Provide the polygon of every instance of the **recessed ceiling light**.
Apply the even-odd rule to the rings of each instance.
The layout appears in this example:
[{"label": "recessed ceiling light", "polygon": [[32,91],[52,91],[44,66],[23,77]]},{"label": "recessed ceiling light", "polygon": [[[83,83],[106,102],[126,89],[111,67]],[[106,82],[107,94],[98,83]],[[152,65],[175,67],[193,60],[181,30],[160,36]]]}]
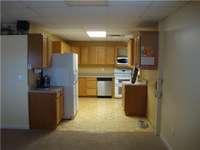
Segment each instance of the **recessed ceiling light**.
[{"label": "recessed ceiling light", "polygon": [[106,37],[106,31],[87,31],[88,36],[94,38],[101,38]]}]

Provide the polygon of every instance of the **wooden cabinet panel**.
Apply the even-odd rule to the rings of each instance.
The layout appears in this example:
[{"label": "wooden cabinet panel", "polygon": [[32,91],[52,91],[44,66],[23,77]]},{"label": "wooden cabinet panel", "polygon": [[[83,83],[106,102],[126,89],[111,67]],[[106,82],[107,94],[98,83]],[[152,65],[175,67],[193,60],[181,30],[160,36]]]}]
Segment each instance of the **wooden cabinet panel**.
[{"label": "wooden cabinet panel", "polygon": [[96,47],[92,46],[90,48],[89,46],[88,59],[88,64],[97,64],[97,54]]},{"label": "wooden cabinet panel", "polygon": [[97,82],[95,81],[87,81],[86,87],[89,88],[96,88],[97,84]]},{"label": "wooden cabinet panel", "polygon": [[135,59],[133,59],[133,63],[136,67],[137,66],[140,64],[140,37],[138,36],[137,35],[134,39],[134,53],[132,57]]},{"label": "wooden cabinet panel", "polygon": [[97,59],[96,64],[106,64],[105,60],[106,56],[105,58],[106,52],[106,48],[102,46],[98,46],[97,48],[96,46],[96,56],[97,54],[96,59]]},{"label": "wooden cabinet panel", "polygon": [[79,78],[79,96],[86,96],[86,78]]},{"label": "wooden cabinet panel", "polygon": [[42,53],[43,60],[42,58],[43,62],[43,66],[44,68],[48,67],[49,63],[48,62],[48,41],[47,37],[43,37],[43,55]]},{"label": "wooden cabinet panel", "polygon": [[97,94],[97,81],[95,77],[82,77],[80,78],[79,79],[79,96],[96,96]]},{"label": "wooden cabinet panel", "polygon": [[128,116],[140,116],[144,117],[146,116],[147,108],[147,86],[145,85],[126,85],[124,86],[123,87],[123,98],[125,114]]},{"label": "wooden cabinet panel", "polygon": [[97,93],[96,89],[87,89],[87,93],[86,91],[87,95],[88,96],[96,96],[97,94]]},{"label": "wooden cabinet panel", "polygon": [[81,55],[80,60],[81,64],[88,64],[88,54],[89,52],[88,47],[81,47]]},{"label": "wooden cabinet panel", "polygon": [[41,34],[29,34],[28,37],[28,64],[33,68],[44,68],[48,67],[50,63],[49,64],[48,53],[48,42],[47,37]]},{"label": "wooden cabinet panel", "polygon": [[135,40],[131,39],[128,41],[127,51],[128,61],[128,66],[132,66],[134,61],[134,55],[133,57],[134,53],[134,41]]},{"label": "wooden cabinet panel", "polygon": [[53,53],[61,53],[62,54],[63,53],[70,52],[71,47],[66,43],[62,41],[53,41],[52,44],[52,49]]},{"label": "wooden cabinet panel", "polygon": [[58,93],[54,92],[50,93],[38,92],[29,92],[29,114],[30,128],[33,129],[55,129],[59,123],[63,116],[64,110],[64,95],[63,95],[60,90]]},{"label": "wooden cabinet panel", "polygon": [[43,66],[43,36],[40,34],[29,34],[28,37],[28,64],[31,65],[32,68],[42,68]]},{"label": "wooden cabinet panel", "polygon": [[[156,31],[141,31],[143,32],[138,32],[138,33],[135,39],[135,48],[136,48],[134,52],[136,53],[134,58],[137,58],[134,61],[135,64],[139,64],[141,69],[151,70],[156,69],[157,69],[158,65],[158,32]],[[153,64],[148,64],[151,62]],[[151,60],[153,61],[148,61]]]},{"label": "wooden cabinet panel", "polygon": [[105,55],[104,62],[105,60],[105,64],[108,64],[111,65],[109,64],[114,65],[115,63],[115,47],[106,47]]}]

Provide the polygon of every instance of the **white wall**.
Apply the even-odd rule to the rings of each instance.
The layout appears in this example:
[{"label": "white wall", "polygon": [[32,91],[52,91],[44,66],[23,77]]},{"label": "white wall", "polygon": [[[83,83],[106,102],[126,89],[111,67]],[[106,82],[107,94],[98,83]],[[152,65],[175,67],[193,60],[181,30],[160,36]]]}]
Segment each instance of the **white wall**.
[{"label": "white wall", "polygon": [[196,150],[200,149],[200,105],[200,3],[195,3],[195,4],[183,8],[176,12],[172,15],[160,23],[160,35],[161,51],[160,74],[163,79],[163,94],[161,111],[161,135],[171,146],[175,150]]},{"label": "white wall", "polygon": [[28,109],[28,93],[27,70],[27,36],[17,35],[11,35],[7,36],[1,36],[1,48],[2,52],[1,59],[1,75],[2,87],[1,91],[2,95],[1,100],[1,126],[4,128],[29,128]]}]

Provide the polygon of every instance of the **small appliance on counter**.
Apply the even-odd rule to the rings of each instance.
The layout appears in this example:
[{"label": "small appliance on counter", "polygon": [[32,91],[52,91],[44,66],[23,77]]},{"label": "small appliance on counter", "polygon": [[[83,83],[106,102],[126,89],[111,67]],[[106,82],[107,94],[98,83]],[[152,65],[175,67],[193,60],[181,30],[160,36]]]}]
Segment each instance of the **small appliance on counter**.
[{"label": "small appliance on counter", "polygon": [[134,84],[137,80],[138,75],[139,71],[140,70],[136,67],[134,68],[133,69],[131,78],[131,82]]},{"label": "small appliance on counter", "polygon": [[128,63],[128,57],[126,56],[118,56],[117,58],[117,62],[115,62],[119,65],[127,65]]},{"label": "small appliance on counter", "polygon": [[43,77],[43,88],[50,88],[50,77],[46,75]]},{"label": "small appliance on counter", "polygon": [[47,75],[43,75],[43,70],[41,70],[36,80],[36,88],[50,88],[50,77]]}]

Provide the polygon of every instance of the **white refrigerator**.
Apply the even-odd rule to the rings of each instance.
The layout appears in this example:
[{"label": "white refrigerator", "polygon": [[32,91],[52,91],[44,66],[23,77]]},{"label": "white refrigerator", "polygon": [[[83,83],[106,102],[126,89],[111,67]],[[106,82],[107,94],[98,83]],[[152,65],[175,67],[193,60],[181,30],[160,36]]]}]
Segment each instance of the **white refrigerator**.
[{"label": "white refrigerator", "polygon": [[56,86],[63,86],[64,88],[64,119],[73,119],[75,116],[78,110],[78,55],[74,53],[66,53],[64,54],[53,54],[52,59],[52,66],[51,68],[47,70],[47,73],[50,77],[51,81],[51,85]]}]

